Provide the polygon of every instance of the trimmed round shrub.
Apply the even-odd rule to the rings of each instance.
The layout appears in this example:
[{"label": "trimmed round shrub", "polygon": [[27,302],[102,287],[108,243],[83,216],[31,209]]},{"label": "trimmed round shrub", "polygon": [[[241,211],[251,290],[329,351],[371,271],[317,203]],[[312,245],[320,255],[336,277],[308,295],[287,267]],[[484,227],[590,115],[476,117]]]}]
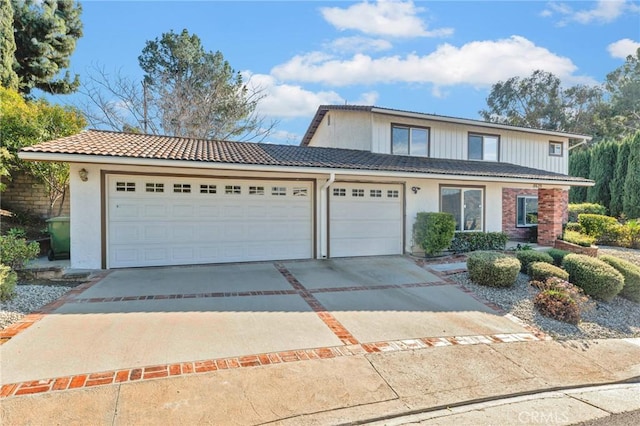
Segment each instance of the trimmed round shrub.
[{"label": "trimmed round shrub", "polygon": [[419,212],[416,217],[416,221],[414,225],[414,237],[417,244],[424,250],[427,255],[435,255],[439,254],[450,245],[455,233],[455,220],[452,214],[440,212]]},{"label": "trimmed round shrub", "polygon": [[601,260],[596,258],[578,254],[568,254],[563,261],[563,267],[569,274],[569,281],[579,287],[583,289],[586,294],[603,301],[609,301],[615,297],[622,289],[624,285],[624,279],[623,275],[610,265]]},{"label": "trimmed round shrub", "polygon": [[580,320],[580,309],[578,303],[568,294],[562,291],[550,289],[540,292],[534,299],[534,305],[542,315],[561,321],[576,325]]},{"label": "trimmed round shrub", "polygon": [[565,280],[569,280],[569,274],[564,270],[554,265],[544,262],[534,262],[528,265],[528,274],[532,280],[541,281],[545,281],[551,277],[556,277]]},{"label": "trimmed round shrub", "polygon": [[553,264],[553,258],[548,254],[544,252],[533,250],[524,250],[516,252],[516,258],[520,261],[521,265],[521,272],[527,273],[528,267],[529,264],[535,262],[543,262]]},{"label": "trimmed round shrub", "polygon": [[565,230],[562,237],[563,240],[570,243],[585,247],[591,247],[595,242],[595,238],[578,232],[573,231]]},{"label": "trimmed round shrub", "polygon": [[565,226],[565,230],[570,231],[579,232],[579,233],[584,231],[584,230],[581,224],[576,222],[568,222]]},{"label": "trimmed round shrub", "polygon": [[546,251],[546,253],[550,255],[553,259],[554,266],[555,265],[559,267],[562,265],[562,259],[571,252],[559,249],[557,249],[553,248]]},{"label": "trimmed round shrub", "polygon": [[569,222],[578,222],[578,215],[583,213],[605,215],[606,213],[606,208],[600,204],[586,203],[572,204],[574,203],[568,205],[568,216]]},{"label": "trimmed round shrub", "polygon": [[604,255],[599,258],[614,268],[624,276],[624,286],[619,294],[620,296],[637,303],[640,303],[640,267],[622,259],[612,256]]},{"label": "trimmed round shrub", "polygon": [[8,266],[0,264],[0,301],[6,301],[12,299],[15,295],[15,287],[17,280],[17,274]]},{"label": "trimmed round shrub", "polygon": [[479,251],[469,254],[467,262],[467,267],[470,280],[478,284],[493,287],[509,287],[515,284],[520,268],[520,261],[513,257],[498,252]]}]

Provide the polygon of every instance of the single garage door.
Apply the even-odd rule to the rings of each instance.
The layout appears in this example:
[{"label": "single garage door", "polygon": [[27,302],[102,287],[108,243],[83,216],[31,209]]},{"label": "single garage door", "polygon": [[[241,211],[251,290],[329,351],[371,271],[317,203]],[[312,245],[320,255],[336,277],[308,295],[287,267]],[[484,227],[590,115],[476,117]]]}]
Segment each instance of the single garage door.
[{"label": "single garage door", "polygon": [[131,176],[112,174],[107,176],[107,259],[109,268],[273,260],[282,259],[304,259],[312,257],[313,226],[312,213],[312,187],[310,182],[143,176]]},{"label": "single garage door", "polygon": [[383,184],[341,183],[332,184],[330,191],[329,216],[329,253],[331,257],[340,257],[403,254],[403,200],[402,185]]}]

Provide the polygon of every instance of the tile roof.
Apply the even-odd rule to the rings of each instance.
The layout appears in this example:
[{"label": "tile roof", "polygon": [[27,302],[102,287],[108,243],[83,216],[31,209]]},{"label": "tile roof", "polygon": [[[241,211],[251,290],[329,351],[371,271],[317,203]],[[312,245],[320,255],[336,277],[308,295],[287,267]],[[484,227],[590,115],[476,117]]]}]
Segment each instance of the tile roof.
[{"label": "tile roof", "polygon": [[113,164],[124,158],[185,161],[230,164],[361,170],[487,177],[528,179],[583,183],[590,180],[506,163],[456,160],[405,156],[375,153],[357,150],[241,142],[219,141],[163,136],[135,134],[96,130],[88,130],[75,135],[42,143],[21,149],[21,153],[38,153],[59,160],[66,155],[80,155],[90,157],[113,157]]},{"label": "tile roof", "polygon": [[558,136],[562,136],[574,139],[591,139],[591,137],[586,135],[581,135],[560,131],[556,131],[543,129],[529,128],[499,123],[494,123],[480,120],[463,118],[434,114],[430,114],[390,108],[378,107],[370,105],[320,105],[315,114],[301,141],[300,145],[307,147],[326,113],[331,110],[375,112],[379,113],[416,117],[438,121],[444,121],[484,127],[551,135]]}]

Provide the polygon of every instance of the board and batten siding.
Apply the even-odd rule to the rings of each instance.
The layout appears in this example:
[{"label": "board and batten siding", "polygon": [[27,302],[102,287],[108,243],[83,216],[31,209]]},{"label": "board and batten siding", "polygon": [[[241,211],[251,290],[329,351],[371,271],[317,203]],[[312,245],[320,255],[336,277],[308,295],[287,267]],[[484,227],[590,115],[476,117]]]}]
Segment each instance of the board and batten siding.
[{"label": "board and batten siding", "polygon": [[[372,121],[372,152],[391,154],[391,124],[397,124],[430,128],[430,157],[439,158],[467,160],[468,134],[473,133],[497,135],[500,137],[500,161],[562,174],[568,174],[567,148],[569,139],[538,134],[480,127],[467,125],[411,118],[374,114]],[[563,142],[563,157],[549,156],[549,141]]]}]

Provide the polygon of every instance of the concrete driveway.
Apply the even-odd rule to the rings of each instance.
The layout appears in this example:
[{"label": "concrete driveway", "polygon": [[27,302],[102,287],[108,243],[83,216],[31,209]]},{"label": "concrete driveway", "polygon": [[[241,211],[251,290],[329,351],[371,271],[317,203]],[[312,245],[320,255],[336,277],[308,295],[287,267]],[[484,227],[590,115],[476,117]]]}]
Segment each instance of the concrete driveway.
[{"label": "concrete driveway", "polygon": [[458,287],[445,282],[404,256],[329,260],[116,270],[1,346],[0,382],[4,384],[158,365],[254,355],[298,353],[314,348],[354,348],[382,342],[455,336],[488,336],[509,333],[529,333],[525,329],[480,302]]}]

